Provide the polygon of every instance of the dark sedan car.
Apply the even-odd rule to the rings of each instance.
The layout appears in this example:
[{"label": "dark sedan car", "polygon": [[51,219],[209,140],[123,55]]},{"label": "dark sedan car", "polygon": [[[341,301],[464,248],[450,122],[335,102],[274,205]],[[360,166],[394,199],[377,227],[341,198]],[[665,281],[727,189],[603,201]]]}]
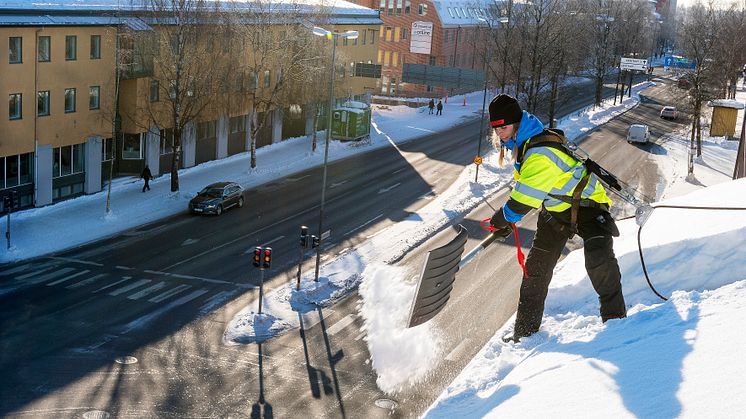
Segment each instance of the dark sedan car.
[{"label": "dark sedan car", "polygon": [[235,206],[242,207],[244,203],[243,193],[243,189],[239,184],[232,182],[218,182],[207,186],[196,195],[189,203],[189,211],[193,214],[201,214],[206,213],[220,215],[223,211]]}]

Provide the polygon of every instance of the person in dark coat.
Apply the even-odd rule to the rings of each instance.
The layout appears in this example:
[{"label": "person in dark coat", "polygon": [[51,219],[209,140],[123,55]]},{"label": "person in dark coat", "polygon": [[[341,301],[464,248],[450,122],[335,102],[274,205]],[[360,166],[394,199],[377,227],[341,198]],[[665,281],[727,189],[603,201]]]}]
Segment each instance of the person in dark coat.
[{"label": "person in dark coat", "polygon": [[438,104],[437,105],[437,110],[436,115],[442,115],[442,110],[443,108],[442,101],[439,100]]},{"label": "person in dark coat", "polygon": [[146,165],[141,174],[141,178],[144,179],[144,185],[141,192],[145,192],[147,190],[145,189],[150,190],[149,182],[153,177],[148,165]]},{"label": "person in dark coat", "polygon": [[433,98],[432,100],[431,98],[428,104],[429,112],[429,114],[433,114],[434,108],[435,106]]}]

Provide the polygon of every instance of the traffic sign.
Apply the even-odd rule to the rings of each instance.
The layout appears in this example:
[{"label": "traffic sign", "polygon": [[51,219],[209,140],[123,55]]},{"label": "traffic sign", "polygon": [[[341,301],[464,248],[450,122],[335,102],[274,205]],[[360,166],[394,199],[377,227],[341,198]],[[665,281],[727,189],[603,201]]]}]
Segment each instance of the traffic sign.
[{"label": "traffic sign", "polygon": [[482,160],[481,156],[476,156],[473,161],[475,165],[480,165],[482,164]]},{"label": "traffic sign", "polygon": [[620,63],[620,70],[635,70],[646,71],[648,67],[648,59],[642,59],[630,58],[622,57]]}]

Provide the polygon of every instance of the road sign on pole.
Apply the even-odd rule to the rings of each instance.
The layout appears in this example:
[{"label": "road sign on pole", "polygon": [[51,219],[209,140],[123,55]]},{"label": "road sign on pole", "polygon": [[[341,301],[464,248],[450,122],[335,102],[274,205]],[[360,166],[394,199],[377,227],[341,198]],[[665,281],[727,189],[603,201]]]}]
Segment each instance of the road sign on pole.
[{"label": "road sign on pole", "polygon": [[622,57],[620,63],[620,70],[632,70],[647,71],[648,65],[648,59],[642,59],[630,58]]}]

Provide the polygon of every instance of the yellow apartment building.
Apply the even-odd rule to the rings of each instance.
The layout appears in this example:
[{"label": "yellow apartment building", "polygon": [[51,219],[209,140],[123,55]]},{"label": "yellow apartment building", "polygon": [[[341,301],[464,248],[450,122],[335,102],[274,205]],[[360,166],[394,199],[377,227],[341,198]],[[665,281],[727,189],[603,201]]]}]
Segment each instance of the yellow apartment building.
[{"label": "yellow apartment building", "polygon": [[[112,168],[114,175],[137,175],[147,164],[155,176],[170,172],[173,151],[168,138],[173,128],[164,117],[153,118],[156,113],[143,111],[155,109],[169,92],[168,86],[158,82],[158,66],[126,53],[137,46],[124,43],[122,34],[156,32],[163,23],[150,20],[145,12],[130,6],[125,10],[119,9],[117,0],[102,0],[93,5],[68,8],[63,0],[52,0],[41,5],[22,0],[11,4],[0,4],[0,41],[8,47],[0,49],[0,93],[8,98],[8,113],[0,116],[0,197],[16,191],[22,208],[45,206],[68,198],[101,192]],[[247,151],[250,145],[251,100],[244,90],[237,89],[227,94],[235,99],[218,106],[207,106],[182,134],[179,167],[184,168]],[[354,40],[337,39],[337,72],[335,96],[338,100],[352,99],[368,101],[376,85],[377,78],[355,76],[355,66],[361,63],[371,64],[376,58],[378,32],[381,22],[377,11],[341,1],[328,14],[327,29],[340,32],[355,30],[366,35]],[[257,137],[257,147],[312,133],[315,107],[312,103],[293,103],[288,99],[287,106],[265,109],[258,117],[267,121]],[[268,68],[248,82],[263,95],[282,76]],[[305,10],[314,10],[314,1],[304,1]],[[298,30],[311,30],[298,25]]]}]

